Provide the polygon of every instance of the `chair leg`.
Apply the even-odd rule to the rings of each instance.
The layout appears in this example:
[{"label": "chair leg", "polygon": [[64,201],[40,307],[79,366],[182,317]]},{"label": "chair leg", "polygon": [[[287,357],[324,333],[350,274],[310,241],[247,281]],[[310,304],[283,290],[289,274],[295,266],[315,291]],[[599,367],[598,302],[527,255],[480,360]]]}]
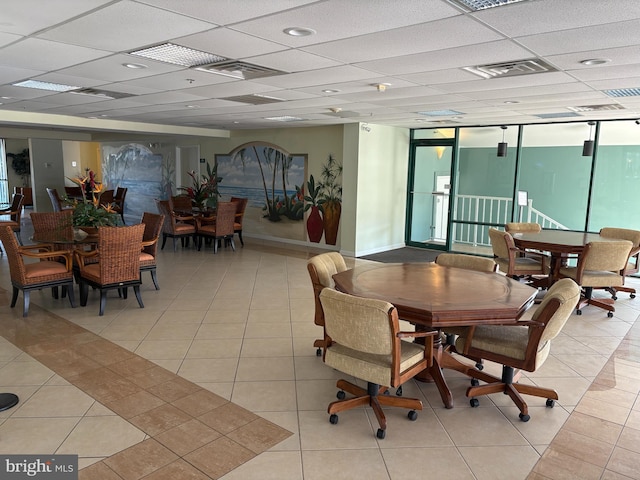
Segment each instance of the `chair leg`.
[{"label": "chair leg", "polygon": [[13,308],[15,307],[17,300],[19,292],[19,290],[17,287],[13,286],[12,298],[10,307]]},{"label": "chair leg", "polygon": [[164,249],[167,237],[166,234],[163,234],[163,239],[161,247],[161,251],[162,250]]},{"label": "chair leg", "polygon": [[229,239],[229,242],[233,251],[237,250],[235,248],[235,244],[233,238],[233,237],[232,235]]},{"label": "chair leg", "polygon": [[73,283],[70,283],[66,289],[70,304],[72,308],[76,308],[75,299],[75,294],[74,290]]},{"label": "chair leg", "polygon": [[134,293],[139,304],[140,308],[144,308],[144,304],[143,304],[141,295],[140,290],[140,286],[138,285],[134,285],[133,287]]},{"label": "chair leg", "polygon": [[101,289],[100,292],[100,303],[99,316],[103,316],[106,304],[107,292],[107,290]]},{"label": "chair leg", "polygon": [[88,295],[88,286],[84,281],[80,281],[80,305],[84,307],[87,303]]},{"label": "chair leg", "polygon": [[242,236],[242,230],[240,230],[236,233],[238,233],[239,239],[241,243],[241,246],[244,247],[244,244]]},{"label": "chair leg", "polygon": [[27,317],[28,316],[30,301],[30,291],[28,290],[23,290],[23,317]]},{"label": "chair leg", "polygon": [[156,269],[151,269],[150,272],[153,283],[156,290],[159,290],[159,285],[157,280]]}]

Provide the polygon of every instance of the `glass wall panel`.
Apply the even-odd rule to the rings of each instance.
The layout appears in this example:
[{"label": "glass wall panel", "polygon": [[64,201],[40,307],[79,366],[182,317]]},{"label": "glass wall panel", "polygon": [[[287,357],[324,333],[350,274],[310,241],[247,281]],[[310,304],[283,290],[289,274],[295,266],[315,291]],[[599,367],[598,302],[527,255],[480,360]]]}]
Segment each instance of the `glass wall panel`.
[{"label": "glass wall panel", "polygon": [[592,157],[582,156],[583,142],[590,137],[590,126],[586,123],[531,125],[523,126],[523,132],[520,169],[518,183],[518,190],[528,192],[529,206],[523,209],[521,220],[540,223],[544,228],[577,230],[581,231],[585,229],[589,187],[591,171]]},{"label": "glass wall panel", "polygon": [[[452,249],[460,251],[479,251],[476,247],[489,247],[487,231],[490,226],[501,226],[512,219],[515,171],[517,148],[518,126],[512,126],[505,129],[494,127],[460,128],[459,133],[459,144],[456,176],[456,185],[453,209],[453,224]],[[507,144],[506,156],[497,156],[497,145],[504,140]]]},{"label": "glass wall panel", "polygon": [[413,131],[413,139],[419,140],[430,139],[453,139],[455,136],[455,128],[439,128],[437,129],[422,129]]},{"label": "glass wall panel", "polygon": [[588,230],[596,232],[606,226],[640,230],[640,217],[638,213],[638,189],[640,185],[640,132],[640,126],[633,121],[611,121],[601,122],[594,175]]}]

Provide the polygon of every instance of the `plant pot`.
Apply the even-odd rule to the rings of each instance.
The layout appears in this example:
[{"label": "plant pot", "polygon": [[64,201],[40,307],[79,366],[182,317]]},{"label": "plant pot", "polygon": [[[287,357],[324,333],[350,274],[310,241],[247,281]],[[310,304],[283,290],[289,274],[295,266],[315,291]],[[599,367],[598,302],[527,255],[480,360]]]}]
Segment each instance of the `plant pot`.
[{"label": "plant pot", "polygon": [[307,220],[307,229],[309,240],[310,241],[315,243],[319,243],[323,233],[323,221],[319,210],[317,206],[311,206],[311,212]]},{"label": "plant pot", "polygon": [[329,245],[336,245],[337,237],[341,213],[341,202],[327,202],[323,204],[323,224],[325,235],[325,242]]},{"label": "plant pot", "polygon": [[92,226],[80,226],[79,229],[83,231],[89,236],[97,236],[98,234],[98,227]]}]

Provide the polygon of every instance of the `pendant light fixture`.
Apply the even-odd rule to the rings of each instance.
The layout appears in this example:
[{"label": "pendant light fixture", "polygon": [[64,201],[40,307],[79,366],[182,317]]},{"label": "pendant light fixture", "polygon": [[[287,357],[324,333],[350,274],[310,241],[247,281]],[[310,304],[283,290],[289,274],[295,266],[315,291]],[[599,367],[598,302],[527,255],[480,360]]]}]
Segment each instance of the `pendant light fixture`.
[{"label": "pendant light fixture", "polygon": [[506,157],[507,155],[507,149],[508,145],[505,141],[505,132],[507,128],[507,126],[502,126],[500,127],[503,131],[503,135],[502,142],[498,142],[497,153],[497,157]]},{"label": "pendant light fixture", "polygon": [[594,120],[587,123],[590,126],[589,139],[584,141],[583,147],[582,156],[593,156],[594,150],[594,140],[592,140],[592,133],[593,127],[595,124]]}]

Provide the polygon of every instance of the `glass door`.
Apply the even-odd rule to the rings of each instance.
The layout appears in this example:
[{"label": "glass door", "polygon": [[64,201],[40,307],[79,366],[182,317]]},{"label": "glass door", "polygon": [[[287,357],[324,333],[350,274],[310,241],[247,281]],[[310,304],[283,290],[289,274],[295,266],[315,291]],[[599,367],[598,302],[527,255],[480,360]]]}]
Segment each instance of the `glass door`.
[{"label": "glass door", "polygon": [[453,141],[433,141],[421,142],[412,146],[409,185],[407,236],[407,245],[427,248],[447,250],[447,245],[450,208],[451,178],[451,168],[453,148]]}]

